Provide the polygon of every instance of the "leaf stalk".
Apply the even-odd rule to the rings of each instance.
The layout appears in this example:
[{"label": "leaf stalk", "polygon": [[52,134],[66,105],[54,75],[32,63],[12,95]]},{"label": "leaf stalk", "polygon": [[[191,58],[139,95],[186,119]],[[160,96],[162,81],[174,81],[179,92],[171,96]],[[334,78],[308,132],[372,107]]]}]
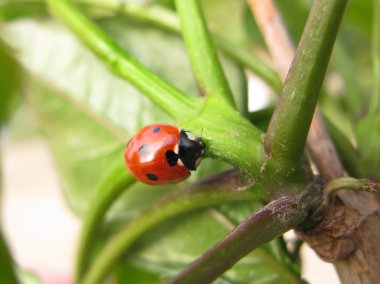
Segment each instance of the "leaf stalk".
[{"label": "leaf stalk", "polygon": [[201,105],[201,99],[186,95],[173,86],[156,75],[134,59],[90,21],[72,4],[66,0],[48,0],[52,13],[58,18],[80,38],[87,46],[91,50],[117,75],[127,80],[178,121],[183,121],[193,116],[199,109]]},{"label": "leaf stalk", "polygon": [[96,192],[95,198],[90,202],[90,206],[85,216],[81,230],[77,252],[76,260],[75,275],[76,283],[80,283],[81,280],[88,266],[92,248],[96,239],[95,236],[101,227],[104,216],[114,202],[125,190],[135,182],[135,180],[126,169],[124,163],[118,161],[115,167],[111,168],[110,172],[102,182]]},{"label": "leaf stalk", "polygon": [[197,78],[201,95],[217,96],[228,101],[230,105],[234,106],[233,96],[221,65],[209,31],[208,29],[198,0],[176,0],[176,6],[180,19],[182,35],[185,41],[194,72]]}]

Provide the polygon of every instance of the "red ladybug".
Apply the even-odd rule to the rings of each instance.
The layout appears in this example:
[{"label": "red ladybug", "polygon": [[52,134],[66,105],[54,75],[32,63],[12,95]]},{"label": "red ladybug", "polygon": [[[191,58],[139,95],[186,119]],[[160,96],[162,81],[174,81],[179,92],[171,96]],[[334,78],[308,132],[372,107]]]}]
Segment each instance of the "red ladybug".
[{"label": "red ladybug", "polygon": [[131,174],[137,179],[147,184],[158,185],[180,182],[190,175],[190,171],[194,171],[199,164],[204,153],[204,144],[202,140],[194,135],[189,131],[181,130],[174,126],[166,124],[154,124],[142,128],[128,143],[125,152],[125,162]]}]

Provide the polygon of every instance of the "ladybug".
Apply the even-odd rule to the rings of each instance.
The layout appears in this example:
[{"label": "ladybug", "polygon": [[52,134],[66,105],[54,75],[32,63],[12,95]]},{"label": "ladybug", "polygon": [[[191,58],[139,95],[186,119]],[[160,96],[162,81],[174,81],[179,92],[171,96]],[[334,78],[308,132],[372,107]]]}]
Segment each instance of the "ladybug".
[{"label": "ladybug", "polygon": [[190,171],[194,171],[198,166],[205,151],[205,147],[203,141],[188,131],[166,124],[155,124],[144,127],[132,137],[128,143],[124,153],[126,165],[132,175],[138,180],[151,185],[160,185],[164,184],[177,183],[185,179],[190,175]]}]

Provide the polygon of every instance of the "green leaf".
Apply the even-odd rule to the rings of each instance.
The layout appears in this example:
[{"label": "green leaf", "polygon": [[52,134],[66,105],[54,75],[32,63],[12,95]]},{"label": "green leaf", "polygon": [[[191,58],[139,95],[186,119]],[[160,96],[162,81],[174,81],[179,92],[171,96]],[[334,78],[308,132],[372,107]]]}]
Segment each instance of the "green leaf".
[{"label": "green leaf", "polygon": [[30,1],[21,1],[23,0],[18,1],[12,0],[13,1],[5,0],[0,0],[0,20],[10,21],[25,17],[47,17],[47,13],[44,1],[40,1],[42,2],[32,0]]},{"label": "green leaf", "polygon": [[122,160],[123,147],[124,143],[114,137],[116,135],[104,126],[94,121],[91,113],[78,108],[60,92],[42,84],[36,80],[31,80],[28,85],[28,97],[37,112],[39,116],[42,130],[49,141],[51,149],[55,159],[57,168],[60,174],[62,185],[67,199],[72,208],[77,214],[82,215],[86,210],[88,206],[88,202],[93,197],[95,192],[93,189],[100,183],[111,164],[117,159]]},{"label": "green leaf", "polygon": [[[129,133],[134,132],[141,126],[156,121],[170,121],[168,117],[146,99],[135,89],[128,84],[112,76],[96,58],[81,46],[79,42],[64,29],[56,24],[47,22],[43,24],[37,22],[22,21],[7,26],[8,38],[18,49],[20,58],[30,71],[48,80],[71,96],[83,101],[97,111],[103,113],[119,126]],[[167,32],[137,23],[127,23],[124,19],[101,19],[99,23],[105,31],[109,35],[142,63],[185,92],[195,95],[199,93],[183,44],[178,37]],[[241,70],[227,60],[223,61],[234,93],[240,94],[244,89]],[[131,120],[129,116],[140,118]],[[143,114],[138,110],[144,109]]]},{"label": "green leaf", "polygon": [[[118,284],[164,284],[166,283],[160,275],[153,273],[149,271],[143,267],[139,267],[133,264],[134,263],[124,262],[118,266],[115,270],[113,280]],[[128,273],[125,272],[128,271]]]},{"label": "green leaf", "polygon": [[6,121],[9,116],[11,112],[15,107],[17,102],[17,97],[20,85],[21,71],[17,63],[12,57],[9,52],[5,45],[0,41],[0,91],[0,126]]},{"label": "green leaf", "polygon": [[234,42],[242,43],[247,42],[247,36],[244,31],[243,26],[244,22],[242,20],[246,5],[245,1],[227,0],[202,0],[201,3],[205,16],[207,22],[210,29],[216,34],[221,35],[226,38]]},{"label": "green leaf", "polygon": [[[168,117],[131,86],[110,74],[108,70],[67,31],[55,23],[50,22],[42,23],[27,21],[20,21],[7,25],[6,29],[8,41],[17,49],[17,56],[27,70],[39,78],[43,78],[45,82],[79,102],[94,112],[103,116],[108,120],[124,130],[127,135],[131,135],[143,125],[155,122],[170,121]],[[150,35],[140,33],[140,38],[136,39],[139,33],[133,29],[125,41],[134,42]],[[151,54],[144,48],[140,45],[142,54]],[[137,45],[130,48],[138,50]],[[153,42],[157,37],[150,38]]]}]

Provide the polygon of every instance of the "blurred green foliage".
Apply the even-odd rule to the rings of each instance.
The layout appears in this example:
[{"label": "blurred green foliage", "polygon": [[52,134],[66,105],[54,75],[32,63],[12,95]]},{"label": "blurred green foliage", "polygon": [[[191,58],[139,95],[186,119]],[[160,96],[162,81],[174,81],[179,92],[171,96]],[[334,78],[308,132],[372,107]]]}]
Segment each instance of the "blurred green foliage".
[{"label": "blurred green foliage", "polygon": [[20,93],[21,71],[17,63],[11,55],[10,51],[2,41],[0,41],[0,125],[4,123],[8,118],[11,113],[15,108],[18,100],[17,99]]}]

